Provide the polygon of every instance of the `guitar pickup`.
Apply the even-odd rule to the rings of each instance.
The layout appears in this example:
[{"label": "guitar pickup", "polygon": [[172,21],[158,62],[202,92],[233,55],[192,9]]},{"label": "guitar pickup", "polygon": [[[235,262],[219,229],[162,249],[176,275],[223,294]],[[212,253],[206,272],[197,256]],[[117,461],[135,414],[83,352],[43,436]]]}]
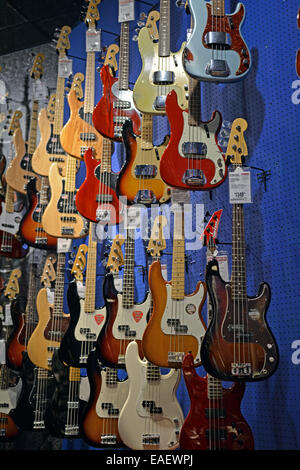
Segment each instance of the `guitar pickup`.
[{"label": "guitar pickup", "polygon": [[73,235],[74,233],[74,229],[71,227],[62,227],[61,234],[64,235]]},{"label": "guitar pickup", "polygon": [[90,147],[82,146],[80,149],[80,156],[83,157],[84,157],[85,152],[90,148],[91,148],[94,155],[95,149],[94,147]]},{"label": "guitar pickup", "polygon": [[63,222],[71,222],[75,223],[76,221],[76,217],[72,216],[63,216],[59,219]]},{"label": "guitar pickup", "polygon": [[205,436],[208,441],[213,442],[217,440],[226,440],[227,436],[227,430],[223,428],[217,428],[212,426],[211,428],[205,430]]},{"label": "guitar pickup", "polygon": [[96,197],[96,202],[101,203],[109,203],[113,201],[113,198],[111,194],[97,194]]},{"label": "guitar pickup", "polygon": [[118,328],[119,331],[124,332],[125,337],[135,337],[136,335],[136,331],[132,330],[129,329],[131,328],[127,325],[119,325]]},{"label": "guitar pickup", "polygon": [[113,108],[116,109],[130,109],[131,107],[131,103],[128,101],[114,101],[113,104]]},{"label": "guitar pickup", "polygon": [[157,85],[170,85],[174,83],[175,79],[175,75],[173,71],[163,71],[157,70],[159,71],[155,71],[153,75],[153,83]]},{"label": "guitar pickup", "polygon": [[85,141],[94,141],[96,140],[96,136],[95,133],[80,133],[80,140]]},{"label": "guitar pickup", "polygon": [[182,364],[183,358],[185,354],[184,352],[170,351],[168,353],[168,363],[172,368],[172,365],[177,366],[181,364]]},{"label": "guitar pickup", "polygon": [[136,165],[135,170],[135,175],[137,178],[141,177],[152,178],[156,177],[157,173],[157,167],[154,165]]},{"label": "guitar pickup", "polygon": [[78,435],[79,433],[79,425],[65,425],[65,434],[68,435]]},{"label": "guitar pickup", "polygon": [[117,124],[123,124],[128,120],[129,120],[131,119],[125,116],[113,116],[113,122]]},{"label": "guitar pickup", "polygon": [[116,435],[112,435],[113,434],[109,435],[101,435],[100,443],[103,444],[110,445],[114,445],[118,442],[117,441]]},{"label": "guitar pickup", "polygon": [[199,142],[184,142],[182,146],[182,152],[184,156],[196,158],[199,157],[206,157],[207,153],[207,146],[205,143]]},{"label": "guitar pickup", "polygon": [[152,433],[154,434],[142,434],[142,444],[145,445],[159,445],[160,443],[160,434],[156,434]]}]

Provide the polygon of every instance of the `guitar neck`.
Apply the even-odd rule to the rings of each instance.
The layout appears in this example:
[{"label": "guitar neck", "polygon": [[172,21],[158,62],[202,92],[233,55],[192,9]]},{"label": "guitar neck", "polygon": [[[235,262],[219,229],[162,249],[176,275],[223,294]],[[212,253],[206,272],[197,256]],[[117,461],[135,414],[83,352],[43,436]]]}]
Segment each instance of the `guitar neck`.
[{"label": "guitar neck", "polygon": [[31,117],[30,122],[30,128],[28,142],[28,151],[29,155],[33,155],[34,151],[35,153],[37,138],[37,134],[38,116],[38,112],[39,104],[37,100],[34,100],[32,103]]},{"label": "guitar neck", "polygon": [[31,261],[30,266],[28,288],[26,308],[25,322],[26,326],[25,331],[25,344],[27,344],[35,327],[35,312],[36,286],[37,264]]},{"label": "guitar neck", "polygon": [[103,137],[102,142],[102,151],[101,162],[100,173],[107,172],[107,173],[111,173],[111,158],[113,151],[113,144],[112,140]]},{"label": "guitar neck", "polygon": [[69,382],[80,382],[81,378],[80,372],[80,368],[71,367],[70,365],[69,370]]},{"label": "guitar neck", "polygon": [[65,188],[67,192],[71,192],[75,191],[76,187],[76,174],[77,170],[76,163],[76,159],[70,156],[67,156],[66,172],[65,179]]},{"label": "guitar neck", "polygon": [[199,81],[189,76],[189,101],[188,106],[189,110],[188,117],[188,124],[191,126],[200,126],[201,122],[201,85]]},{"label": "guitar neck", "polygon": [[232,273],[231,277],[232,295],[233,300],[237,302],[244,302],[247,300],[246,283],[246,273],[245,250],[245,242],[244,219],[244,212],[242,204],[233,204],[232,225]]},{"label": "guitar neck", "polygon": [[160,0],[160,14],[159,37],[159,48],[158,52],[160,57],[166,57],[170,55],[170,0]]},{"label": "guitar neck", "polygon": [[93,240],[94,235],[95,225],[90,221],[89,236],[88,248],[87,263],[86,273],[85,294],[85,312],[94,312],[95,308],[96,281],[96,271],[97,249],[97,242]]},{"label": "guitar neck", "polygon": [[135,250],[135,229],[127,229],[127,236],[125,242],[125,254],[124,269],[123,286],[123,290],[122,303],[124,308],[131,308],[134,304],[134,272]]},{"label": "guitar neck", "polygon": [[215,16],[220,17],[224,17],[225,15],[225,4],[224,0],[212,0],[212,15]]},{"label": "guitar neck", "polygon": [[14,211],[14,200],[15,192],[12,187],[11,188],[8,184],[6,187],[5,202],[6,213],[13,213]]},{"label": "guitar neck", "polygon": [[54,302],[52,320],[52,331],[56,329],[53,326],[53,325],[57,325],[60,330],[60,325],[56,323],[56,319],[61,319],[63,316],[63,304],[64,284],[65,262],[66,257],[65,253],[58,253],[57,260],[56,279],[55,283]]},{"label": "guitar neck", "polygon": [[85,89],[84,102],[84,114],[92,114],[94,109],[94,101],[95,79],[95,53],[90,51],[91,52],[87,52],[86,73]]},{"label": "guitar neck", "polygon": [[55,135],[59,135],[62,129],[63,129],[64,113],[64,99],[65,79],[62,77],[57,76],[57,82],[55,100],[54,120],[53,125],[53,131]]},{"label": "guitar neck", "polygon": [[184,217],[182,211],[174,211],[174,226],[173,249],[172,272],[172,292],[171,297],[175,300],[180,300],[184,299],[185,277],[185,251],[184,228]]},{"label": "guitar neck", "polygon": [[143,150],[152,149],[153,147],[153,134],[152,115],[150,114],[143,114],[142,118],[141,139],[141,147]]},{"label": "guitar neck", "polygon": [[118,84],[119,90],[128,90],[129,84],[128,78],[129,76],[129,22],[122,22],[121,25],[120,42],[119,65],[119,69]]},{"label": "guitar neck", "polygon": [[40,198],[40,204],[45,205],[47,205],[49,201],[48,190],[49,192],[49,181],[47,176],[42,176],[41,179]]}]

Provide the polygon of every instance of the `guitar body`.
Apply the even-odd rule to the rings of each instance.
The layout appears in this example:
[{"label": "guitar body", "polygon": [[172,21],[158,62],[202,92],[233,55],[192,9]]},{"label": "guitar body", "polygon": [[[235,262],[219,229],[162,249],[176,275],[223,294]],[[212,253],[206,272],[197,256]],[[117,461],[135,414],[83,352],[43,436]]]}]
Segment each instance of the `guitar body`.
[{"label": "guitar body", "polygon": [[27,191],[28,207],[22,219],[20,226],[20,235],[25,243],[33,247],[43,249],[55,249],[57,245],[57,238],[52,236],[45,232],[41,221],[46,205],[40,201],[40,193],[37,192],[36,187],[36,179],[32,179],[27,186]]},{"label": "guitar body", "polygon": [[8,366],[13,370],[20,371],[22,367],[23,355],[26,350],[25,341],[25,314],[23,313],[25,310],[25,306],[21,306],[21,302],[19,298],[16,299],[11,302],[11,315],[13,323],[13,328],[7,342],[7,348],[6,357]]},{"label": "guitar body", "polygon": [[[143,303],[134,306],[133,311],[127,311],[122,306],[122,295],[117,292],[114,286],[113,278],[113,274],[106,274],[103,285],[103,291],[107,312],[106,321],[104,326],[101,331],[96,343],[97,356],[102,363],[110,367],[114,367],[125,368],[125,355],[126,349],[132,338],[136,339],[139,346],[139,351],[142,358],[143,354],[141,344],[142,335],[147,322],[147,317],[150,307],[150,295],[147,296]],[[135,336],[129,336],[132,331],[136,332]]]},{"label": "guitar body", "polygon": [[[162,179],[171,186],[191,190],[210,190],[220,185],[226,179],[227,173],[227,168],[222,150],[218,143],[218,134],[221,126],[222,120],[221,114],[217,111],[214,112],[210,121],[201,123],[201,126],[190,126],[188,122],[188,110],[182,110],[178,103],[178,99],[175,91],[171,91],[168,95],[166,101],[166,110],[170,124],[171,134],[170,141],[163,154],[160,163],[160,171]],[[199,156],[199,148],[205,149],[203,156]],[[188,153],[194,150],[195,154]]]},{"label": "guitar body", "polygon": [[7,441],[14,440],[18,435],[20,430],[14,421],[10,414],[16,407],[20,396],[22,385],[22,380],[16,377],[17,383],[4,389],[0,389],[0,406],[2,410],[5,409],[5,413],[0,411],[0,441]]},{"label": "guitar body", "polygon": [[[85,301],[79,297],[75,279],[69,285],[67,293],[67,298],[70,314],[70,320],[69,325],[61,341],[59,352],[59,356],[60,360],[69,366],[76,367],[84,367],[86,364],[88,355],[93,348],[103,326],[106,318],[106,308],[97,309],[93,312],[87,314],[84,309]],[[94,340],[88,339],[94,336]]]},{"label": "guitar body", "polygon": [[39,143],[34,152],[32,158],[32,168],[37,174],[48,177],[50,168],[53,163],[57,162],[60,167],[64,167],[65,162],[67,157],[66,158],[65,152],[60,143],[60,136],[54,134],[53,125],[48,119],[47,114],[47,109],[43,108],[39,114],[38,120],[41,137]]},{"label": "guitar body", "polygon": [[[145,357],[152,363],[161,367],[181,368],[182,361],[184,353],[191,351],[196,359],[196,364],[200,366],[200,349],[201,339],[204,335],[206,328],[201,315],[201,309],[206,297],[206,288],[204,283],[199,281],[193,294],[185,296],[182,301],[172,301],[171,294],[171,283],[164,280],[161,273],[160,261],[154,261],[149,268],[149,283],[153,304],[152,314],[144,332],[142,340],[142,346]],[[173,325],[178,323],[178,326],[188,327],[185,333],[176,332]]]},{"label": "guitar body", "polygon": [[223,388],[223,396],[219,398],[208,399],[207,377],[200,377],[196,372],[194,367],[192,354],[188,353],[184,359],[182,368],[185,382],[190,398],[190,409],[181,429],[180,436],[180,449],[187,450],[254,450],[254,441],[251,429],[242,414],[240,408],[245,389],[245,383],[235,382],[231,388]]},{"label": "guitar body", "polygon": [[[223,281],[220,275],[217,260],[212,260],[207,264],[206,282],[213,310],[213,316],[202,342],[201,349],[201,359],[204,367],[209,374],[222,380],[237,381],[256,381],[265,379],[272,375],[278,366],[278,350],[276,342],[265,319],[265,315],[270,301],[270,286],[266,283],[261,284],[258,295],[254,297],[248,297],[245,301],[243,307],[238,309],[233,300],[231,284]],[[236,324],[234,316],[238,317]]]},{"label": "guitar body", "polygon": [[17,128],[15,132],[13,137],[16,154],[10,163],[6,171],[5,177],[8,185],[18,192],[22,194],[26,194],[26,187],[28,182],[33,178],[37,178],[38,180],[37,186],[40,188],[40,178],[33,171],[31,161],[31,155],[28,155],[27,152],[26,145],[23,139],[22,134],[21,128]]},{"label": "guitar body", "polygon": [[132,123],[134,132],[136,135],[140,135],[141,119],[139,114],[136,109],[133,101],[132,92],[130,89],[124,90],[119,90],[118,85],[118,79],[112,76],[108,65],[103,65],[100,73],[103,89],[102,96],[93,111],[93,122],[96,129],[105,137],[117,142],[122,142],[122,127],[124,122],[129,119]]},{"label": "guitar body", "polygon": [[[83,116],[83,109],[84,103],[78,100],[76,95],[76,91],[73,88],[68,95],[68,100],[70,111],[70,118],[61,131],[60,137],[61,145],[67,153],[79,159],[83,159],[85,152],[87,148],[93,147],[94,155],[98,160],[101,160],[102,150],[102,137],[91,124],[92,122],[92,116],[88,115],[89,121],[84,120],[81,116]],[[87,135],[91,138],[86,139]]]},{"label": "guitar body", "polygon": [[[131,122],[126,122],[123,127],[123,139],[126,151],[126,159],[118,177],[117,192],[119,196],[126,196],[128,204],[139,203],[147,205],[158,202],[163,203],[168,201],[170,197],[170,190],[163,181],[160,176],[159,167],[159,161],[163,153],[167,146],[169,138],[167,136],[162,145],[153,147],[150,149],[143,149],[141,143],[141,137],[135,137],[132,127]],[[136,174],[142,166],[147,172],[147,167],[156,175],[152,177],[146,176],[141,176],[137,177]]]},{"label": "guitar body", "polygon": [[6,206],[5,202],[1,202],[2,208],[2,210],[0,216],[0,230],[11,234],[14,235],[18,232],[21,220],[24,215],[26,209],[22,203],[20,204],[16,204],[15,202],[15,208],[14,212],[11,213],[6,211]]},{"label": "guitar body", "polygon": [[[164,57],[159,57],[158,52],[158,42],[154,42],[150,39],[148,28],[144,27],[140,30],[138,37],[138,45],[142,61],[142,69],[133,89],[133,99],[138,110],[143,113],[158,114],[165,114],[164,103],[166,96],[173,88],[178,95],[179,106],[185,110],[188,106],[187,94],[188,84],[188,78],[183,68],[182,57],[183,50],[185,46],[185,41],[182,45],[180,50],[175,53],[170,52],[170,56]],[[154,73],[159,71],[168,71],[173,73],[174,80],[172,84],[168,85],[163,85],[155,84],[153,80]],[[156,101],[161,95],[163,106],[156,106]]]},{"label": "guitar body", "polygon": [[4,231],[0,231],[0,255],[9,258],[24,258],[27,254],[29,250],[28,246],[24,246],[16,236]]},{"label": "guitar body", "polygon": [[[119,434],[118,427],[118,420],[119,414],[128,395],[128,380],[117,381],[117,385],[110,386],[107,369],[100,366],[94,350],[89,355],[87,365],[87,371],[90,387],[90,394],[88,403],[83,413],[81,425],[82,434],[85,441],[90,445],[97,447],[110,447],[123,445]],[[111,410],[114,410],[112,414]]]},{"label": "guitar body", "polygon": [[58,164],[53,164],[49,171],[49,183],[51,190],[51,197],[42,217],[42,223],[45,231],[53,237],[78,238],[82,237],[86,235],[86,229],[84,220],[78,212],[75,203],[76,190],[74,187],[74,191],[70,192],[65,191],[66,178],[61,176]]},{"label": "guitar body", "polygon": [[[238,3],[236,10],[233,14],[218,18],[212,15],[212,3],[204,1],[189,0],[189,6],[193,19],[193,30],[184,50],[183,59],[184,68],[189,75],[199,80],[222,82],[233,82],[245,78],[251,67],[251,55],[241,33],[241,26],[244,20],[245,14],[245,8],[242,3]],[[227,45],[217,42],[222,36],[222,41],[227,41]]]},{"label": "guitar body", "polygon": [[[101,162],[93,157],[91,149],[88,149],[84,155],[84,160],[86,168],[86,176],[84,181],[77,192],[75,200],[77,209],[82,216],[94,222],[101,222],[102,218],[105,223],[112,224],[117,224],[123,220],[122,211],[122,206],[116,194],[117,176],[114,172],[101,172]],[[108,198],[111,202],[105,202]]]},{"label": "guitar body", "polygon": [[[80,382],[70,384],[69,377],[69,367],[63,364],[60,360],[56,350],[52,359],[52,370],[55,380],[55,387],[53,395],[50,399],[44,415],[45,424],[46,428],[50,433],[53,436],[61,438],[76,438],[81,437],[79,427],[79,422],[84,403],[83,401],[79,399],[79,388]],[[71,390],[73,386],[75,390]]]},{"label": "guitar body", "polygon": [[[43,287],[38,293],[36,301],[36,305],[38,314],[38,322],[32,334],[29,339],[27,346],[27,350],[29,358],[35,365],[44,369],[51,370],[51,361],[48,359],[52,357],[52,353],[55,349],[59,349],[61,338],[58,340],[51,339],[51,333],[52,321],[51,317],[53,309],[53,306],[48,303],[47,290]],[[69,323],[69,317],[66,316],[59,320],[61,322],[61,326],[60,330],[62,335],[67,328]]]},{"label": "guitar body", "polygon": [[[161,375],[160,380],[148,382],[147,377],[147,361],[141,360],[139,356],[137,343],[134,341],[128,345],[126,352],[126,369],[128,374],[129,386],[129,392],[119,417],[119,433],[125,445],[134,450],[173,450],[179,447],[179,432],[184,419],[182,411],[176,397],[176,392],[180,379],[180,371],[173,369],[166,375]],[[161,412],[156,413],[152,411],[144,404],[150,402],[156,408],[161,408]]]}]

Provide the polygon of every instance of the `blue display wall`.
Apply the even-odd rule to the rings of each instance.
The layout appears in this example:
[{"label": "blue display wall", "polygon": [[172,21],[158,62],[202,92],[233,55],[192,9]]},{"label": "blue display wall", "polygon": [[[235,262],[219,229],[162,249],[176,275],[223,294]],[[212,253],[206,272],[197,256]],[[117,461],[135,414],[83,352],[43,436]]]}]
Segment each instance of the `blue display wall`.
[{"label": "blue display wall", "polygon": [[[202,83],[202,120],[210,120],[213,110],[218,109],[223,115],[223,126],[219,135],[221,147],[226,150],[228,133],[233,120],[240,117],[246,119],[248,126],[245,136],[248,148],[247,164],[252,167],[251,176],[253,202],[245,206],[245,222],[247,269],[247,295],[255,295],[262,280],[270,283],[272,295],[267,315],[267,319],[278,345],[280,356],[278,368],[271,378],[259,382],[247,383],[242,405],[242,411],[253,432],[256,450],[291,450],[300,448],[300,342],[299,279],[299,227],[300,145],[298,135],[300,124],[300,80],[297,76],[295,66],[296,51],[300,45],[300,32],[297,28],[297,14],[299,3],[294,0],[245,0],[246,18],[242,28],[243,36],[251,51],[253,63],[251,70],[242,82],[227,84]],[[228,181],[211,192],[195,191],[189,194],[194,207],[193,226],[187,250],[186,291],[191,293],[199,280],[204,280],[206,252],[198,238],[203,228],[203,216],[207,211],[211,214],[218,209],[223,209],[218,235],[219,249],[227,252],[229,259],[229,273],[231,264],[231,237],[232,208],[229,202]],[[118,0],[102,0],[99,6],[101,37],[102,46],[119,42]],[[171,51],[177,51],[186,37],[186,33],[191,21],[184,8],[177,7],[175,0],[171,0]],[[82,22],[71,31],[70,38],[71,47],[67,54],[73,59],[73,73],[85,71],[85,39],[86,25]],[[141,302],[148,288],[147,276],[142,266],[146,267],[149,261],[146,254],[147,240],[139,240],[136,247],[135,290],[136,300]],[[141,70],[141,60],[136,41],[130,40],[130,81],[132,88]],[[137,22],[142,12],[148,13],[153,7],[159,10],[159,2],[149,1],[135,1],[135,20],[130,23],[131,39],[136,35]],[[154,143],[160,143],[169,132],[169,125],[166,117],[154,117]],[[97,305],[103,305],[102,286],[104,267],[102,262],[105,245],[99,243],[97,287]],[[189,397],[182,379],[177,394],[185,416],[189,410]],[[123,143],[116,144],[113,160],[113,170],[118,171],[124,160]],[[161,261],[167,265],[168,278],[171,279],[172,239],[167,239],[167,247]],[[63,440],[63,449],[94,449],[81,440]],[[99,101],[102,92],[100,76],[97,71],[95,103]],[[226,12],[234,11],[238,2],[225,0]],[[268,172],[266,184],[261,180],[262,170]],[[85,169],[81,167],[78,178],[83,180]],[[65,111],[65,121],[69,118],[67,105]],[[199,373],[205,374],[200,366]],[[205,307],[202,315],[206,318]]]}]

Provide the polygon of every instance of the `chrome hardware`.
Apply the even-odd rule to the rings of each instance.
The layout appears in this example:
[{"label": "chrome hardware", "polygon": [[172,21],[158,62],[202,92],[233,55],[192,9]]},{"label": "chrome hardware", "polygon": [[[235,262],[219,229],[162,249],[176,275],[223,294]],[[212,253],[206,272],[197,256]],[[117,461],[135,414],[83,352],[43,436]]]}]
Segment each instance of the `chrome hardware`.
[{"label": "chrome hardware", "polygon": [[160,95],[161,96],[157,96],[153,104],[153,108],[156,110],[164,110],[165,108],[165,106],[166,96]]},{"label": "chrome hardware", "polygon": [[205,176],[202,170],[196,169],[188,169],[184,174],[182,180],[185,184],[192,186],[199,185],[204,185],[207,181]]},{"label": "chrome hardware", "polygon": [[227,63],[225,60],[215,59],[211,59],[209,63],[207,65],[205,69],[205,73],[208,75],[219,77],[225,77],[230,75],[230,71]]},{"label": "chrome hardware", "polygon": [[153,83],[157,85],[169,85],[174,83],[174,77],[175,79],[174,72],[170,71],[155,71],[153,75]]},{"label": "chrome hardware", "polygon": [[205,36],[205,41],[208,47],[214,48],[214,46],[221,46],[226,49],[229,49],[231,44],[230,37],[226,32],[218,31],[209,31]]}]

